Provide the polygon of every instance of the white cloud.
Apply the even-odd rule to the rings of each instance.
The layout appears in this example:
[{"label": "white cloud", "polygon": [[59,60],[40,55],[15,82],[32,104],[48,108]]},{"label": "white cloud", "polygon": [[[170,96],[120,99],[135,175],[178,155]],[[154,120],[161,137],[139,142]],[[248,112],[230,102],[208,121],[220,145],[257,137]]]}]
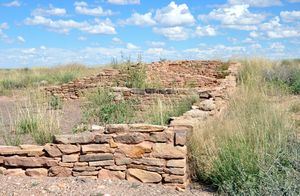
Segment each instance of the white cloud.
[{"label": "white cloud", "polygon": [[80,41],[86,41],[87,39],[87,37],[83,36],[79,36],[77,39]]},{"label": "white cloud", "polygon": [[16,1],[13,1],[5,3],[0,4],[1,6],[10,7],[20,7],[21,5],[21,4],[18,0],[14,0]]},{"label": "white cloud", "polygon": [[171,27],[178,26],[189,25],[194,24],[195,20],[193,16],[190,12],[188,6],[185,4],[183,4],[177,5],[173,0],[169,5],[163,8],[157,10],[156,13],[155,17],[154,17],[157,22],[164,26]]},{"label": "white cloud", "polygon": [[82,1],[83,2],[75,2],[74,4],[76,13],[83,14],[83,15],[100,16],[110,16],[114,14],[111,10],[102,10],[104,9],[100,6],[93,8],[89,8],[87,3]]},{"label": "white cloud", "polygon": [[195,35],[200,37],[205,36],[215,36],[217,34],[215,29],[209,25],[208,26],[200,27],[202,26],[197,26],[195,31]]},{"label": "white cloud", "polygon": [[211,19],[212,20],[218,20],[224,27],[237,29],[244,30],[255,30],[257,29],[256,25],[260,24],[265,18],[265,15],[256,13],[251,13],[248,8],[249,8],[249,5],[244,4],[246,5],[233,5],[230,7],[224,7],[212,10],[208,15],[200,15],[199,18],[203,20]]},{"label": "white cloud", "polygon": [[40,25],[45,27],[53,31],[63,33],[68,33],[70,30],[75,29],[85,32],[93,34],[116,34],[116,32],[114,26],[110,20],[109,19],[103,20],[95,19],[93,23],[85,21],[81,22],[79,22],[72,20],[53,20],[49,18],[46,18],[42,16],[35,16],[32,18],[28,18],[24,21],[26,25]]},{"label": "white cloud", "polygon": [[185,28],[180,26],[176,26],[174,27],[170,27],[160,28],[154,27],[153,30],[154,32],[162,35],[167,38],[171,40],[184,40],[188,39],[189,35],[189,33],[188,29]]},{"label": "white cloud", "polygon": [[8,37],[9,36],[5,34],[3,30],[5,30],[9,28],[9,25],[5,22],[4,22],[0,24],[0,40],[3,41],[7,43],[11,43],[13,41]]},{"label": "white cloud", "polygon": [[66,15],[67,12],[66,11],[64,8],[56,8],[51,5],[50,5],[48,9],[40,8],[36,8],[36,9],[32,11],[31,15],[36,16],[52,16],[50,15],[57,16],[61,16]]},{"label": "white cloud", "polygon": [[166,43],[165,42],[155,41],[148,41],[146,42],[148,46],[155,48],[159,48],[164,47]]},{"label": "white cloud", "polygon": [[261,49],[262,48],[261,44],[255,43],[256,44],[252,44],[249,46],[253,49]]},{"label": "white cloud", "polygon": [[286,48],[285,47],[282,43],[278,42],[276,42],[272,43],[269,47],[270,49],[278,51],[282,51]]},{"label": "white cloud", "polygon": [[4,22],[0,24],[0,29],[8,29],[9,27],[9,25],[5,22]]},{"label": "white cloud", "polygon": [[130,17],[124,20],[121,20],[120,23],[122,25],[128,25],[145,26],[151,26],[156,24],[156,23],[152,18],[152,13],[150,12],[144,14],[134,13],[133,13]]},{"label": "white cloud", "polygon": [[126,44],[127,49],[131,50],[135,50],[139,48],[139,47],[131,43],[127,43],[127,46]]},{"label": "white cloud", "polygon": [[300,11],[281,11],[280,14],[281,19],[286,22],[293,22],[298,20],[299,22],[300,20]]},{"label": "white cloud", "polygon": [[26,41],[22,36],[17,36],[17,38],[18,42],[23,43],[27,42]]},{"label": "white cloud", "polygon": [[108,0],[109,3],[114,4],[122,5],[133,4],[140,4],[140,0]]},{"label": "white cloud", "polygon": [[112,40],[113,43],[116,44],[122,44],[123,42],[121,39],[117,37],[113,37]]},{"label": "white cloud", "polygon": [[236,5],[247,4],[254,7],[262,7],[277,6],[282,5],[281,0],[229,0],[228,3],[232,5]]}]

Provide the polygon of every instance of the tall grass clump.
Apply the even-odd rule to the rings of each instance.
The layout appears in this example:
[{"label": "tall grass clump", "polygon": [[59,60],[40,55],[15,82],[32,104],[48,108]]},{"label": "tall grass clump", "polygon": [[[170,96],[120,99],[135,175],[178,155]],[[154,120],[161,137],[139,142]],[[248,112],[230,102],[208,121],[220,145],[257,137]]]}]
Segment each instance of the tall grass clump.
[{"label": "tall grass clump", "polygon": [[122,100],[117,100],[116,101],[115,96],[111,90],[104,88],[100,89],[99,89],[95,92],[91,93],[87,96],[88,102],[85,104],[84,109],[84,121],[88,122],[92,122],[102,124],[119,123],[123,123],[127,122],[132,118],[133,114],[133,108],[132,106],[133,102],[128,100],[120,99]]},{"label": "tall grass clump", "polygon": [[271,88],[265,81],[263,71],[268,68],[272,69],[273,63],[265,60],[258,60],[244,61],[239,76],[239,86],[236,93],[232,96],[228,106],[227,112],[219,119],[214,119],[204,125],[199,125],[198,129],[194,131],[190,144],[191,154],[195,176],[200,180],[212,185],[222,194],[231,195],[300,195],[300,187],[298,183],[300,179],[300,144],[296,139],[293,124],[283,109],[270,101],[270,95],[274,96],[281,92]]}]

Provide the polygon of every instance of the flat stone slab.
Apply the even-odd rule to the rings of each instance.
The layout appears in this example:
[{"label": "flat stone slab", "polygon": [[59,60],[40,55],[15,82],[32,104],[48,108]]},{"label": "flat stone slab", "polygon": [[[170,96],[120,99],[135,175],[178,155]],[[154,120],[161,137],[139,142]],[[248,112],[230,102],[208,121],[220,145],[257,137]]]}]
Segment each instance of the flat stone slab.
[{"label": "flat stone slab", "polygon": [[58,165],[58,161],[54,159],[43,157],[21,157],[17,155],[16,156],[6,157],[4,159],[4,165],[7,166],[11,166],[26,167],[30,168],[31,167],[49,167],[56,166]]},{"label": "flat stone slab", "polygon": [[99,154],[94,154],[80,155],[80,159],[78,159],[82,162],[97,161],[109,160],[113,160],[113,155],[109,153],[97,153]]}]

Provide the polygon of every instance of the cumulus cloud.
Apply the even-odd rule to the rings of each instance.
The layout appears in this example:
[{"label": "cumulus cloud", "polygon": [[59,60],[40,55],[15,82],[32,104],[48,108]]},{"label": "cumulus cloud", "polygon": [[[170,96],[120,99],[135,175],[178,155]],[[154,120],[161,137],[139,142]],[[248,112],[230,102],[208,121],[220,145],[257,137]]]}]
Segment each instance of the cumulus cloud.
[{"label": "cumulus cloud", "polygon": [[140,4],[140,0],[109,0],[106,2],[113,4],[121,5],[134,4]]},{"label": "cumulus cloud", "polygon": [[112,40],[113,43],[117,44],[121,44],[124,42],[119,38],[117,37],[113,37]]},{"label": "cumulus cloud", "polygon": [[209,25],[202,27],[201,26],[197,26],[195,31],[195,35],[200,37],[205,36],[215,36],[217,34],[215,29]]},{"label": "cumulus cloud", "polygon": [[167,38],[171,40],[175,40],[179,41],[180,40],[184,40],[188,39],[189,35],[189,30],[181,26],[176,26],[174,27],[168,27],[160,28],[154,27],[153,30],[154,32],[162,35]]},{"label": "cumulus cloud", "polygon": [[207,15],[201,15],[200,14],[199,19],[206,20],[215,20],[220,21],[220,22],[224,27],[237,29],[242,30],[255,30],[257,29],[256,25],[260,24],[265,18],[265,15],[256,13],[253,13],[249,11],[249,5],[233,5],[229,7],[224,7],[216,9],[214,9]]},{"label": "cumulus cloud", "polygon": [[110,16],[114,14],[111,10],[102,10],[104,9],[100,6],[93,8],[89,8],[87,3],[83,1],[81,2],[75,2],[74,4],[75,8],[75,12],[81,14],[85,15],[98,16]]},{"label": "cumulus cloud", "polygon": [[154,18],[157,22],[163,26],[170,27],[178,26],[189,25],[194,24],[195,20],[193,16],[190,12],[188,6],[185,4],[183,4],[177,5],[173,0],[169,5],[163,8],[156,10],[156,13]]},{"label": "cumulus cloud", "polygon": [[147,41],[146,44],[151,47],[155,48],[159,48],[164,47],[166,43],[165,42],[155,41]]},{"label": "cumulus cloud", "polygon": [[21,36],[17,36],[17,41],[21,43],[25,43],[27,41]]},{"label": "cumulus cloud", "polygon": [[254,7],[262,7],[277,6],[282,5],[281,0],[229,0],[228,3],[232,5],[236,5],[247,4]]},{"label": "cumulus cloud", "polygon": [[20,7],[21,5],[21,3],[17,0],[14,1],[3,3],[0,4],[1,6],[10,7]]},{"label": "cumulus cloud", "polygon": [[139,48],[139,47],[131,43],[127,43],[126,45],[127,49],[131,50],[135,50]]},{"label": "cumulus cloud", "polygon": [[95,19],[93,23],[87,21],[79,22],[72,20],[53,20],[49,18],[46,18],[42,16],[35,16],[32,18],[26,18],[24,22],[27,25],[38,25],[43,26],[53,31],[63,33],[69,33],[72,29],[76,29],[85,32],[93,34],[116,34],[115,28],[113,24],[109,19],[103,20]]},{"label": "cumulus cloud", "polygon": [[9,27],[8,23],[4,22],[0,24],[0,40],[5,42],[9,42],[8,43],[12,41],[12,40],[9,39],[8,35],[5,34],[4,31],[5,30],[9,28]]},{"label": "cumulus cloud", "polygon": [[58,8],[54,7],[51,5],[48,6],[50,7],[46,9],[42,8],[36,8],[36,9],[32,11],[31,15],[34,16],[61,16],[66,15],[67,12],[66,11],[64,8]]},{"label": "cumulus cloud", "polygon": [[281,19],[286,22],[289,22],[300,21],[300,11],[281,11],[280,14]]},{"label": "cumulus cloud", "polygon": [[273,50],[282,51],[286,48],[285,47],[282,43],[278,42],[273,42],[275,43],[270,44],[269,48]]},{"label": "cumulus cloud", "polygon": [[151,26],[156,24],[152,17],[152,13],[150,12],[144,14],[134,13],[130,16],[130,17],[124,20],[121,20],[120,23],[122,25],[128,25],[145,26]]}]

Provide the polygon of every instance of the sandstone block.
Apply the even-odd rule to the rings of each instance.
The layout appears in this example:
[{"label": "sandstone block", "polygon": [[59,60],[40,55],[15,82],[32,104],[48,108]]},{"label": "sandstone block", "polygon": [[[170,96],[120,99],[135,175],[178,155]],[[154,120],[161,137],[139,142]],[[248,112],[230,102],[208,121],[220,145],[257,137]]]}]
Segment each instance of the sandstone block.
[{"label": "sandstone block", "polygon": [[174,146],[170,144],[158,143],[154,144],[153,157],[159,158],[170,159],[178,159],[182,158],[182,159],[186,157],[186,155],[187,151],[186,146],[181,147],[179,146]]},{"label": "sandstone block", "polygon": [[144,183],[156,183],[161,182],[162,178],[160,174],[153,172],[151,172],[139,169],[128,169],[127,172],[127,176],[126,176],[128,181],[137,181],[134,179],[136,179]]},{"label": "sandstone block", "polygon": [[165,173],[177,175],[184,175],[186,171],[185,168],[165,168],[164,171]]},{"label": "sandstone block", "polygon": [[84,145],[80,146],[82,147],[82,153],[86,154],[86,153],[90,152],[94,152],[105,153],[113,152],[113,148],[112,150],[108,144],[87,144],[89,145]]},{"label": "sandstone block", "polygon": [[175,145],[179,145],[184,146],[186,144],[187,132],[183,130],[181,131],[176,131],[175,134]]},{"label": "sandstone block", "polygon": [[99,179],[115,179],[124,180],[125,178],[125,173],[120,171],[112,171],[105,169],[103,169],[99,171],[98,176]]},{"label": "sandstone block", "polygon": [[67,163],[77,162],[79,159],[79,155],[77,154],[72,154],[70,155],[63,155],[62,158],[62,162]]},{"label": "sandstone block", "polygon": [[86,166],[81,167],[77,166],[73,168],[73,171],[79,171],[77,172],[88,171],[95,171],[98,169],[96,167]]},{"label": "sandstone block", "polygon": [[48,170],[44,168],[35,168],[33,169],[26,169],[25,173],[27,176],[36,177],[44,177],[48,175]]},{"label": "sandstone block", "polygon": [[40,156],[44,155],[44,148],[43,146],[31,145],[20,145],[20,148],[24,151],[25,151],[28,156]]},{"label": "sandstone block", "polygon": [[54,136],[54,140],[56,143],[65,144],[83,144],[92,143],[94,141],[95,133],[91,132],[83,132],[81,133],[69,135],[56,135]]},{"label": "sandstone block", "polygon": [[58,166],[53,166],[55,167],[51,167],[49,170],[49,176],[54,177],[54,176],[57,177],[67,177],[72,176],[72,169],[70,168]]},{"label": "sandstone block", "polygon": [[59,162],[59,166],[72,168],[73,166],[74,168],[74,163],[71,163]]},{"label": "sandstone block", "polygon": [[80,150],[80,146],[67,144],[58,144],[57,146],[61,152],[65,154],[69,154],[78,153]]},{"label": "sandstone block", "polygon": [[45,151],[52,157],[60,157],[62,156],[62,152],[58,149],[56,145],[50,144],[46,144],[44,147]]},{"label": "sandstone block", "polygon": [[127,145],[123,144],[122,146],[121,144],[117,146],[119,147],[118,148],[116,152],[119,152],[125,155],[127,156],[125,157],[134,158],[140,158],[144,156],[142,155],[144,155],[146,151],[145,148],[141,147],[142,146],[132,145]]},{"label": "sandstone block", "polygon": [[186,159],[176,159],[172,160],[168,160],[167,163],[167,167],[176,167],[181,168],[185,167],[187,163],[186,164]]},{"label": "sandstone block", "polygon": [[110,125],[106,125],[106,129],[105,133],[113,133],[128,132],[129,130],[129,126],[126,124],[108,124]]},{"label": "sandstone block", "polygon": [[160,174],[165,173],[164,170],[164,168],[159,166],[151,166],[143,165],[131,164],[126,166],[128,167],[126,168],[140,169],[149,171],[153,172],[160,173]]},{"label": "sandstone block", "polygon": [[7,166],[26,167],[49,167],[56,166],[58,165],[58,161],[50,158],[42,157],[21,157],[16,155],[16,156],[9,157],[5,157],[4,162],[5,165]]},{"label": "sandstone block", "polygon": [[109,166],[105,166],[104,168],[106,169],[118,171],[125,171],[126,170],[126,166],[124,165],[120,166],[113,165]]},{"label": "sandstone block", "polygon": [[7,169],[5,173],[6,175],[13,176],[26,176],[25,173],[26,172],[22,169]]},{"label": "sandstone block", "polygon": [[24,151],[19,147],[15,146],[0,146],[0,155],[24,155],[27,153]]},{"label": "sandstone block", "polygon": [[186,178],[185,176],[171,175],[167,174],[163,174],[163,180],[164,182],[177,183],[181,183],[181,184],[185,183],[186,179]]},{"label": "sandstone block", "polygon": [[161,132],[163,131],[168,127],[156,125],[144,124],[130,124],[129,127],[130,131],[133,132],[143,132],[147,133],[154,132]]},{"label": "sandstone block", "polygon": [[132,159],[130,158],[128,158],[124,155],[119,153],[115,153],[115,161],[116,165],[126,165],[131,163],[132,161]]},{"label": "sandstone block", "polygon": [[75,161],[74,166],[88,166],[88,162],[76,162]]},{"label": "sandstone block", "polygon": [[112,137],[111,135],[99,134],[97,135],[95,135],[95,143],[102,143],[100,144],[104,143],[108,143],[109,141]]},{"label": "sandstone block", "polygon": [[97,166],[95,167],[100,166],[107,166],[114,165],[114,160],[106,160],[102,161],[95,161],[89,162],[89,166]]},{"label": "sandstone block", "polygon": [[4,158],[6,158],[4,156],[0,156],[0,164],[1,166],[4,162]]},{"label": "sandstone block", "polygon": [[0,175],[5,175],[6,173],[6,168],[2,167],[0,167]]},{"label": "sandstone block", "polygon": [[132,160],[134,161],[132,163],[136,164],[140,164],[154,166],[165,166],[166,162],[164,159],[150,158],[140,158],[142,159],[138,159]]},{"label": "sandstone block", "polygon": [[144,134],[138,133],[127,133],[125,134],[118,135],[114,137],[113,137],[115,142],[127,144],[137,144],[143,142],[145,138]]},{"label": "sandstone block", "polygon": [[147,139],[148,141],[155,142],[160,142],[164,143],[170,141],[172,141],[173,137],[173,133],[164,131],[165,132],[156,132],[150,133],[150,135]]},{"label": "sandstone block", "polygon": [[100,153],[96,154],[92,154],[80,155],[80,162],[84,162],[97,161],[109,160],[113,160],[113,155],[108,153]]},{"label": "sandstone block", "polygon": [[92,125],[91,128],[92,131],[96,131],[100,133],[104,133],[105,129],[105,127],[97,125]]},{"label": "sandstone block", "polygon": [[72,175],[76,177],[79,176],[97,176],[98,175],[98,171],[90,171],[76,172],[74,171],[73,170]]}]

